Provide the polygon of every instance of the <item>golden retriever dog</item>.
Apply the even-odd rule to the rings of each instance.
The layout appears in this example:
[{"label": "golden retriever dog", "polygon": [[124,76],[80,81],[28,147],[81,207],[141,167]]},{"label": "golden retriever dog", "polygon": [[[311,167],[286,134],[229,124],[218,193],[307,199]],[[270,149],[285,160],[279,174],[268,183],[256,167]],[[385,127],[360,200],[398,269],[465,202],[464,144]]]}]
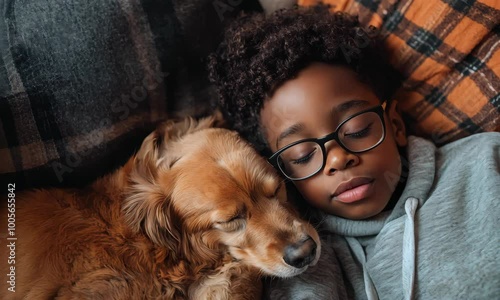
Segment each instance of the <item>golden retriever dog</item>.
[{"label": "golden retriever dog", "polygon": [[[16,196],[15,265],[7,265],[10,249],[2,244],[0,254],[3,278],[0,282],[0,299],[127,299],[259,299],[261,291],[260,275],[287,277],[297,275],[316,263],[319,257],[320,245],[318,234],[313,227],[301,219],[287,203],[284,184],[273,168],[233,131],[214,127],[219,120],[215,115],[197,121],[189,118],[179,122],[166,122],[146,138],[138,151],[124,166],[83,189],[46,189],[20,193]],[[2,222],[0,230],[4,242],[7,229],[7,204],[1,208]],[[9,291],[8,274],[11,266],[15,266],[15,292]]]}]

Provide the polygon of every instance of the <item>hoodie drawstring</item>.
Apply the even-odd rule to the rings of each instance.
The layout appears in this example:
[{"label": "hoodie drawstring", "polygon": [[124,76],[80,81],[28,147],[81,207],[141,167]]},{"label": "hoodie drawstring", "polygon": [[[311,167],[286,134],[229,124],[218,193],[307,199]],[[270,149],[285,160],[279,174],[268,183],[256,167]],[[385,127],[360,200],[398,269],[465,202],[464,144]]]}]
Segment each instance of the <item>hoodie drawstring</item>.
[{"label": "hoodie drawstring", "polygon": [[[405,200],[405,211],[407,216],[404,227],[402,251],[402,285],[405,300],[412,300],[414,296],[415,268],[416,258],[416,244],[415,215],[419,203],[418,198],[410,197]],[[365,292],[368,300],[378,300],[378,294],[366,267],[366,257],[365,252],[359,241],[353,237],[345,236],[346,240],[355,256],[357,261],[361,263],[363,270]]]},{"label": "hoodie drawstring", "polygon": [[415,225],[414,217],[418,206],[418,199],[409,196],[405,203],[405,210],[407,216],[404,229],[402,255],[402,282],[404,295],[404,299],[409,300],[413,299],[414,295],[415,267],[416,260]]},{"label": "hoodie drawstring", "polygon": [[368,272],[366,265],[366,256],[363,248],[357,239],[353,237],[346,237],[346,241],[348,242],[349,246],[355,255],[357,260],[360,262],[363,268],[363,272],[365,291],[368,300],[379,300],[378,295],[375,287]]}]

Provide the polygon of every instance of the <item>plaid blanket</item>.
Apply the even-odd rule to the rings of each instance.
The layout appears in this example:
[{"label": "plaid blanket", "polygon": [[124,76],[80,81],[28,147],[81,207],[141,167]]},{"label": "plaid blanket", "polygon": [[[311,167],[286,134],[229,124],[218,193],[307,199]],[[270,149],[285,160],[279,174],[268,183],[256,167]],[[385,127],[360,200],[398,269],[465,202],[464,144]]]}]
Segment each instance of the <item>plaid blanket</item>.
[{"label": "plaid blanket", "polygon": [[[228,20],[242,10],[260,10],[257,0],[232,1],[224,0],[136,0],[76,1],[54,0],[39,1],[19,0],[0,0],[0,114],[0,183],[16,183],[17,189],[46,186],[81,186],[124,163],[160,120],[180,114],[201,115],[210,109],[210,93],[203,58],[216,48],[218,34]],[[0,194],[6,192],[6,186],[0,189]]]},{"label": "plaid blanket", "polygon": [[437,144],[441,145],[478,132],[489,131],[500,131],[500,1],[493,0],[298,0],[299,4],[304,6],[322,3],[331,5],[333,11],[345,11],[357,15],[364,26],[372,25],[378,29],[391,63],[405,78],[402,86],[395,95],[409,124],[410,133],[430,138]]},{"label": "plaid blanket", "polygon": [[[7,1],[5,16],[0,23],[0,169],[3,182],[13,182],[19,187],[26,185],[34,187],[62,183],[70,185],[85,182],[91,179],[91,174],[101,174],[123,162],[132,152],[146,132],[152,130],[155,122],[166,117],[166,91],[164,83],[172,64],[161,67],[157,46],[174,50],[173,40],[157,39],[149,25],[148,17],[140,3],[133,1],[98,1],[91,5],[69,4],[64,1]],[[155,3],[164,14],[155,16],[153,10],[150,17],[162,20],[156,29],[174,33],[175,19],[172,7],[165,3]]]}]

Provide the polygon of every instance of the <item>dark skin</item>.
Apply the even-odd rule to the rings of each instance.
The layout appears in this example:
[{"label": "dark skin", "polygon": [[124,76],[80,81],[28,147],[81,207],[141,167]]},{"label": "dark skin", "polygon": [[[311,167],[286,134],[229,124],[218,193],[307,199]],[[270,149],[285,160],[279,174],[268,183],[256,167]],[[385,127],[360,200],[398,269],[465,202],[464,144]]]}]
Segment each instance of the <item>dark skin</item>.
[{"label": "dark skin", "polygon": [[[293,182],[298,190],[309,204],[327,213],[350,219],[365,219],[377,215],[389,206],[398,186],[402,172],[401,158],[398,149],[406,146],[407,142],[404,123],[398,110],[396,101],[392,101],[384,113],[386,136],[383,142],[375,148],[366,152],[355,154],[347,152],[334,141],[326,143],[327,156],[325,167],[317,174],[310,178]],[[382,102],[368,85],[362,82],[354,71],[345,66],[313,63],[301,71],[297,77],[286,82],[275,90],[271,97],[266,100],[260,114],[261,123],[267,143],[273,152],[291,143],[302,139],[322,137],[334,131],[341,122],[353,114],[378,105]],[[345,183],[355,178],[369,178],[370,182],[361,199],[348,204],[331,197],[341,183]],[[282,136],[288,130],[288,135]]]}]

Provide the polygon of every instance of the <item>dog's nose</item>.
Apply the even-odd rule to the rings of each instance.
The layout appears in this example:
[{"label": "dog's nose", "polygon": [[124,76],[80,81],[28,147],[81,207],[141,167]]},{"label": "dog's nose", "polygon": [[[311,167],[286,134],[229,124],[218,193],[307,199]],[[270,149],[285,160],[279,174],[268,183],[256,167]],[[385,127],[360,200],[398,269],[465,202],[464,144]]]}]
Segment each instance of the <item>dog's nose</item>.
[{"label": "dog's nose", "polygon": [[297,268],[301,268],[307,265],[314,260],[316,254],[316,250],[317,246],[310,236],[306,237],[308,238],[302,240],[297,243],[287,246],[284,251],[284,257],[283,255],[284,260],[287,264]]}]

